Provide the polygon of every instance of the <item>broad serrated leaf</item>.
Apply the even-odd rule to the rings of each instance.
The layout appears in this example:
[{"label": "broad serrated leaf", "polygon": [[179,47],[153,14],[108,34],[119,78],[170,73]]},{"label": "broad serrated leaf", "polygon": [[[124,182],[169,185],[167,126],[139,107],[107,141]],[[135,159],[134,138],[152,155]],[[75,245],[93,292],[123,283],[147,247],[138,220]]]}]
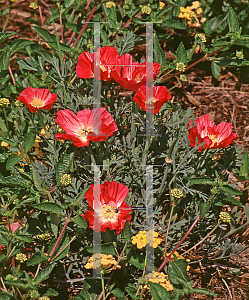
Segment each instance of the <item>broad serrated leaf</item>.
[{"label": "broad serrated leaf", "polygon": [[125,294],[118,288],[116,288],[112,290],[111,293],[116,297],[125,297]]},{"label": "broad serrated leaf", "polygon": [[7,132],[8,131],[4,121],[0,116],[0,130]]},{"label": "broad serrated leaf", "polygon": [[[49,33],[49,31],[43,28],[36,26],[31,26],[31,27],[46,43],[54,49],[59,51],[57,43],[56,36]],[[60,50],[64,51],[65,52],[72,52],[72,49],[68,46],[64,44],[60,43],[59,44]]]},{"label": "broad serrated leaf", "polygon": [[24,140],[23,147],[26,153],[32,148],[35,142],[36,136],[36,130],[37,129],[33,128],[25,135]]},{"label": "broad serrated leaf", "polygon": [[3,300],[15,300],[15,298],[10,294],[6,293],[2,291],[1,293],[0,291],[0,299]]},{"label": "broad serrated leaf", "polygon": [[[116,256],[117,254],[115,250],[115,247],[113,243],[104,243],[106,244],[101,244],[101,253],[103,254]],[[86,249],[89,253],[93,253],[93,246],[90,246],[86,247]]]},{"label": "broad serrated leaf", "polygon": [[229,31],[232,32],[238,32],[239,30],[239,22],[236,14],[232,7],[229,7],[228,17],[228,21]]},{"label": "broad serrated leaf", "polygon": [[145,265],[145,257],[143,255],[139,255],[135,253],[133,253],[129,258],[128,260],[130,264],[134,265],[136,267],[141,270],[143,270]]},{"label": "broad serrated leaf", "polygon": [[25,48],[25,47],[31,44],[34,44],[34,42],[30,40],[20,39],[16,39],[10,44],[10,48],[9,49],[11,54],[12,54],[20,50],[26,49]]},{"label": "broad serrated leaf", "polygon": [[171,261],[170,262],[168,268],[168,275],[171,282],[176,285],[181,283],[178,279],[178,277],[185,281],[186,283],[191,281],[190,280],[190,279],[188,275],[187,276],[187,271],[186,271],[188,264],[185,259],[177,259],[179,260]]},{"label": "broad serrated leaf", "polygon": [[152,299],[159,300],[170,300],[168,291],[166,291],[166,289],[159,284],[157,283],[149,282],[151,295],[154,298]]},{"label": "broad serrated leaf", "polygon": [[211,68],[213,76],[217,79],[219,77],[221,70],[221,68],[216,62],[212,61],[211,64]]},{"label": "broad serrated leaf", "polygon": [[6,170],[10,170],[12,166],[14,166],[22,160],[22,157],[21,157],[17,155],[13,155],[9,157],[6,164]]},{"label": "broad serrated leaf", "polygon": [[173,20],[164,20],[161,25],[161,26],[165,27],[169,29],[185,29],[187,28],[186,24],[183,23],[179,21]]},{"label": "broad serrated leaf", "polygon": [[87,227],[87,225],[84,218],[82,216],[78,216],[74,219],[74,223],[75,223],[84,229],[88,228]]},{"label": "broad serrated leaf", "polygon": [[16,32],[1,32],[0,35],[0,43],[1,43],[8,39],[12,36],[16,34]]},{"label": "broad serrated leaf", "polygon": [[51,265],[49,266],[38,273],[37,277],[33,280],[33,282],[36,286],[37,285],[49,278],[49,276],[52,271],[54,267],[54,265]]},{"label": "broad serrated leaf", "polygon": [[43,296],[50,297],[55,297],[59,295],[59,293],[55,290],[51,288],[48,288],[48,289],[44,295],[43,293]]},{"label": "broad serrated leaf", "polygon": [[40,251],[41,252],[37,252],[31,256],[31,257],[26,263],[27,266],[32,266],[40,263],[45,262],[49,259],[48,258],[44,253]]},{"label": "broad serrated leaf", "polygon": [[226,192],[227,193],[232,196],[235,196],[242,195],[242,192],[234,188],[229,185],[224,185],[220,187],[221,190]]},{"label": "broad serrated leaf", "polygon": [[207,177],[194,177],[186,179],[189,181],[193,184],[202,184],[213,185],[213,180],[212,182],[211,178]]},{"label": "broad serrated leaf", "polygon": [[64,215],[64,212],[62,207],[55,203],[43,202],[45,203],[35,204],[34,203],[33,207],[39,210],[48,212],[60,215]]},{"label": "broad serrated leaf", "polygon": [[16,239],[23,241],[27,243],[32,243],[32,239],[29,237],[25,235],[20,235],[20,234],[16,236]]},{"label": "broad serrated leaf", "polygon": [[176,53],[177,61],[180,62],[181,62],[185,64],[187,61],[187,53],[185,49],[184,44],[181,42],[178,47],[177,50],[177,55]]},{"label": "broad serrated leaf", "polygon": [[207,203],[200,202],[199,206],[200,210],[200,214],[201,218],[203,216],[210,210],[211,204]]},{"label": "broad serrated leaf", "polygon": [[154,61],[160,64],[162,69],[163,68],[166,66],[166,58],[165,54],[160,45],[159,42],[158,38],[156,34],[154,34],[153,42],[154,46]]},{"label": "broad serrated leaf", "polygon": [[216,294],[211,291],[205,289],[197,288],[192,288],[190,291],[190,293],[201,294],[203,294],[208,296],[212,296],[216,297],[218,295]]},{"label": "broad serrated leaf", "polygon": [[60,157],[55,167],[57,180],[59,181],[61,177],[64,173],[68,172],[70,167],[71,161],[74,154],[73,152],[69,154],[65,153],[63,153]]}]

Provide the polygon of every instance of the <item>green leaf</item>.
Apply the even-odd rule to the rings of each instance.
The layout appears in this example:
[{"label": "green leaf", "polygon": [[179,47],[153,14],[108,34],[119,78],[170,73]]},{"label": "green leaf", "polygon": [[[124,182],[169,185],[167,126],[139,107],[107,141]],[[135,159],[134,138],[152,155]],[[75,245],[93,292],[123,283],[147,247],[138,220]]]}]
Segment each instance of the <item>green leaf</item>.
[{"label": "green leaf", "polygon": [[72,158],[74,154],[73,152],[69,154],[65,153],[63,153],[60,157],[55,167],[57,180],[60,181],[61,176],[69,171],[70,166]]},{"label": "green leaf", "polygon": [[185,64],[187,61],[187,53],[185,49],[184,44],[181,42],[178,47],[177,50],[177,55],[176,53],[177,61],[180,62],[181,62]]},{"label": "green leaf", "polygon": [[24,142],[23,147],[26,153],[32,148],[35,142],[36,136],[36,128],[32,128],[25,136],[24,138]]},{"label": "green leaf", "polygon": [[154,34],[153,45],[154,43],[154,61],[160,64],[162,69],[163,68],[166,66],[166,58],[165,54],[160,45],[159,42],[158,38],[156,34]]},{"label": "green leaf", "polygon": [[12,287],[21,288],[19,289],[24,289],[28,288],[28,284],[24,283],[21,281],[5,281],[5,284],[10,286]]},{"label": "green leaf", "polygon": [[41,252],[37,252],[31,256],[31,257],[26,263],[27,266],[32,266],[38,264],[42,262],[46,262],[48,259],[48,258],[44,253],[40,251]]},{"label": "green leaf", "polygon": [[15,298],[11,295],[2,291],[1,293],[0,291],[0,299],[3,300],[15,300]]},{"label": "green leaf", "polygon": [[138,255],[140,254],[133,253],[128,260],[130,264],[131,264],[138,268],[139,269],[143,270],[145,265],[145,257],[142,255]]},{"label": "green leaf", "polygon": [[2,32],[4,33],[0,33],[0,43],[1,43],[8,39],[12,36],[16,34],[16,32]]},{"label": "green leaf", "polygon": [[203,216],[210,210],[211,204],[207,203],[200,202],[199,206],[200,210],[200,214],[201,218]]},{"label": "green leaf", "polygon": [[187,283],[188,282],[190,282],[190,279],[188,275],[187,276],[187,271],[186,271],[188,264],[185,259],[177,259],[179,260],[171,261],[170,262],[168,268],[168,274],[170,281],[174,284],[181,284],[181,282],[177,279],[179,278],[183,280]]},{"label": "green leaf", "polygon": [[164,20],[161,25],[164,27],[168,28],[169,29],[183,29],[183,30],[187,28],[187,25],[179,21],[173,20]]},{"label": "green leaf", "polygon": [[[57,50],[59,50],[57,45],[56,36],[49,33],[50,32],[45,29],[37,26],[31,26],[31,27],[46,43],[54,49]],[[70,47],[70,46],[60,43],[59,44],[60,50],[64,51],[65,52],[72,52],[72,50]]]},{"label": "green leaf", "polygon": [[32,163],[32,175],[34,184],[38,191],[44,191],[41,185],[41,182],[36,168]]},{"label": "green leaf", "polygon": [[213,180],[212,182],[211,178],[207,177],[191,177],[193,178],[188,178],[188,182],[189,181],[193,184],[204,184],[213,185]]},{"label": "green leaf", "polygon": [[62,207],[55,203],[43,202],[45,203],[35,204],[34,203],[33,207],[39,210],[48,212],[60,215],[64,215],[64,212]]},{"label": "green leaf", "polygon": [[[115,247],[113,243],[104,243],[106,244],[101,244],[101,253],[103,254],[116,256],[117,254],[115,250]],[[86,249],[89,253],[93,253],[93,246],[90,246],[86,247]]]},{"label": "green leaf", "polygon": [[241,165],[240,169],[241,174],[240,175],[247,177],[248,175],[248,170],[249,172],[248,168],[249,164],[248,166],[248,151],[246,148],[243,155],[242,166]]},{"label": "green leaf", "polygon": [[6,256],[1,254],[0,255],[0,261],[1,263],[4,259],[5,261]]},{"label": "green leaf", "polygon": [[131,231],[131,228],[129,222],[130,221],[126,221],[126,222],[123,229],[124,239],[128,242],[129,242],[130,244],[132,235]]},{"label": "green leaf", "polygon": [[32,239],[26,235],[20,235],[20,234],[16,236],[16,239],[23,241],[27,243],[31,243],[32,241]]},{"label": "green leaf", "polygon": [[7,132],[8,131],[4,121],[0,116],[0,129],[5,132]]},{"label": "green leaf", "polygon": [[12,166],[14,166],[22,160],[22,157],[21,157],[17,155],[11,155],[8,159],[6,165],[6,170],[10,170]]},{"label": "green leaf", "polygon": [[233,7],[229,7],[228,20],[229,31],[232,32],[238,32],[239,30],[239,22],[237,16],[235,12],[232,8]]},{"label": "green leaf", "polygon": [[214,293],[208,290],[199,288],[192,288],[190,291],[190,293],[200,294],[204,294],[204,295],[217,297],[217,294]]},{"label": "green leaf", "polygon": [[221,68],[216,62],[212,61],[211,64],[211,68],[213,76],[217,79],[219,77],[221,70]]},{"label": "green leaf", "polygon": [[157,283],[149,282],[151,295],[154,298],[152,299],[159,300],[170,300],[168,291],[166,291],[166,289],[159,284]]},{"label": "green leaf", "polygon": [[74,219],[74,223],[75,223],[84,229],[88,228],[87,227],[87,225],[84,218],[82,216],[78,216]]},{"label": "green leaf", "polygon": [[112,294],[116,297],[125,297],[125,294],[118,288],[116,288],[112,290]]},{"label": "green leaf", "polygon": [[34,44],[34,42],[29,40],[21,39],[15,39],[10,45],[10,51],[11,55],[20,50],[26,49],[25,48],[25,47],[31,44]]},{"label": "green leaf", "polygon": [[44,281],[48,279],[50,274],[52,271],[55,265],[53,264],[39,272],[37,276],[33,281],[33,283],[37,285]]},{"label": "green leaf", "polygon": [[9,49],[5,51],[0,54],[0,69],[1,71],[6,70],[8,70],[9,66],[9,65],[11,54]]},{"label": "green leaf", "polygon": [[43,293],[43,296],[50,297],[55,297],[59,295],[59,293],[55,290],[51,288],[48,288],[48,289],[44,295]]},{"label": "green leaf", "polygon": [[221,186],[221,190],[226,192],[227,193],[232,196],[234,195],[235,196],[242,195],[242,192],[234,188],[229,185],[226,184],[226,185]]},{"label": "green leaf", "polygon": [[[67,234],[68,233],[64,233],[64,234],[56,249],[52,258],[53,261],[54,262],[59,260],[66,256],[69,250],[70,246],[70,243],[67,247],[67,245],[69,242],[69,238]],[[54,246],[57,241],[57,239],[53,239],[53,240],[49,246],[48,252],[49,254],[52,250]],[[55,258],[53,259],[57,254],[60,254]]]}]

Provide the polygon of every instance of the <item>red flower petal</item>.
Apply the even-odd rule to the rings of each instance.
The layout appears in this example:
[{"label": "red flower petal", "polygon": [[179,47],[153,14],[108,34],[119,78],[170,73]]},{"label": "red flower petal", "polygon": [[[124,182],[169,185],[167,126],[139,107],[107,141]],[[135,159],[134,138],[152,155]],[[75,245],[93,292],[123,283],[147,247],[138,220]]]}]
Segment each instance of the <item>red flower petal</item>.
[{"label": "red flower petal", "polygon": [[[231,144],[237,138],[237,134],[232,132],[233,126],[229,123],[223,122],[216,126],[214,122],[209,120],[209,114],[204,114],[206,115],[201,116],[194,121],[194,124],[197,123],[197,126],[193,127],[194,128],[189,129],[190,146],[194,147],[195,145],[196,138],[198,138],[198,145],[204,141],[207,143],[203,147],[199,147],[199,152],[204,148],[208,148],[212,149],[219,148],[224,148]],[[188,125],[189,128],[191,124],[191,120]]]},{"label": "red flower petal", "polygon": [[122,184],[115,182],[116,181],[110,182],[107,181],[103,184],[91,185],[89,190],[86,192],[85,196],[88,201],[90,209],[82,216],[89,221],[89,227],[94,229],[98,232],[97,228],[94,228],[94,215],[101,223],[100,231],[104,232],[108,227],[112,230],[116,230],[117,234],[120,233],[123,228],[126,221],[131,219],[130,212],[132,211],[130,207],[124,201],[129,191],[127,187]]},{"label": "red flower petal", "polygon": [[77,113],[77,117],[71,110],[62,110],[57,113],[57,117],[55,121],[57,123],[61,126],[62,129],[66,131],[66,133],[59,133],[54,136],[58,140],[73,140],[73,144],[78,147],[88,146],[90,141],[104,141],[116,131],[118,130],[114,120],[111,116],[109,112],[104,108],[96,108],[91,111],[87,109]]},{"label": "red flower petal", "polygon": [[19,96],[17,99],[18,100],[23,103],[26,104],[31,112],[35,113],[37,109],[41,110],[42,109],[50,110],[57,99],[57,95],[55,94],[51,94],[48,89],[39,89],[33,88],[30,86],[24,90]]},{"label": "red flower petal", "polygon": [[[143,110],[151,112],[151,109],[154,108],[153,111],[154,114],[158,113],[164,103],[165,103],[172,98],[166,87],[162,86],[157,86],[153,87],[153,99],[148,99],[147,103],[146,100],[146,86],[142,86],[137,91],[133,100],[139,104],[137,105],[143,109]],[[152,90],[152,87],[148,89]]]}]

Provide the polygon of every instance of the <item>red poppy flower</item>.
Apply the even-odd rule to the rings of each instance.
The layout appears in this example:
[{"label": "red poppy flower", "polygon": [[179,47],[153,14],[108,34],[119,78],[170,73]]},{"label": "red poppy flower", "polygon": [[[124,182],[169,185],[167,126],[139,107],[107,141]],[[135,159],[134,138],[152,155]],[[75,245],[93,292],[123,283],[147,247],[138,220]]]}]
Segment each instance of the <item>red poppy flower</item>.
[{"label": "red poppy flower", "polygon": [[89,190],[86,192],[85,196],[88,201],[88,203],[90,210],[86,211],[84,215],[82,215],[84,219],[89,221],[89,227],[99,232],[98,228],[94,228],[94,217],[97,217],[100,222],[100,228],[102,232],[105,232],[106,228],[110,228],[112,230],[116,230],[116,234],[120,233],[124,226],[126,221],[131,219],[130,213],[132,210],[130,206],[124,201],[129,191],[128,187],[120,183],[107,181],[103,184],[91,185]]},{"label": "red poppy flower", "polygon": [[[97,53],[97,55],[100,55],[100,78],[96,78],[99,80],[101,79],[105,81],[108,81],[112,79],[111,74],[111,65],[114,65],[119,56],[117,51],[114,47],[110,47],[106,46],[103,48],[98,48]],[[94,53],[84,52],[79,56],[78,61],[78,63],[76,67],[76,73],[79,78],[93,78],[94,76]]]},{"label": "red poppy flower", "polygon": [[[231,144],[237,138],[237,134],[232,132],[233,127],[232,127],[231,123],[223,122],[216,126],[214,122],[209,120],[209,114],[204,114],[206,115],[201,116],[194,121],[194,124],[197,123],[197,126],[193,127],[194,128],[189,129],[190,146],[194,147],[195,145],[196,137],[198,137],[198,145],[205,141],[206,143],[204,146],[199,148],[199,152],[204,148],[214,149],[217,148],[224,148]],[[191,120],[188,125],[189,128],[191,124]]]},{"label": "red poppy flower", "polygon": [[50,110],[57,99],[57,95],[55,94],[51,94],[48,89],[39,89],[33,88],[30,86],[24,90],[19,96],[17,99],[18,100],[23,103],[26,104],[31,112],[35,113],[37,109],[39,110],[43,109]]},{"label": "red poppy flower", "polygon": [[[114,120],[108,111],[104,108],[96,108],[92,110],[86,109],[77,113],[77,117],[71,110],[62,110],[58,111],[56,121],[66,133],[59,133],[54,136],[58,140],[73,140],[73,144],[78,147],[88,146],[90,141],[104,141],[116,131],[118,130]],[[100,123],[101,128],[96,128]],[[97,123],[94,126],[93,121]]]},{"label": "red poppy flower", "polygon": [[[146,62],[140,64],[137,62],[132,62],[132,56],[129,54],[123,54],[117,61],[117,65],[112,68],[111,73],[112,78],[118,83],[124,87],[129,90],[136,91],[142,86],[146,84]],[[149,63],[149,74],[153,74],[153,79],[159,73],[161,66],[156,62],[154,63]],[[116,66],[119,65],[121,66]]]},{"label": "red poppy flower", "polygon": [[[151,98],[146,101],[146,86],[142,86],[137,91],[133,100],[138,103],[138,106],[142,108],[142,109],[146,111],[151,112],[151,109],[154,107],[153,113],[155,114],[159,112],[160,108],[162,107],[164,103],[165,103],[172,98],[166,87],[162,86],[157,86],[153,87],[153,98]],[[152,89],[152,86],[151,88],[148,89]]]}]

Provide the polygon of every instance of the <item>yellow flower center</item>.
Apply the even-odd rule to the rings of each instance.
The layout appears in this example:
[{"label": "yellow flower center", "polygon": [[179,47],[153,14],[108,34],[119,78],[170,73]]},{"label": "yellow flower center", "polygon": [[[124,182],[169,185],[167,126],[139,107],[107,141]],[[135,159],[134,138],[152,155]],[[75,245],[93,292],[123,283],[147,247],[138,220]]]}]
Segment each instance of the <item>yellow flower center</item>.
[{"label": "yellow flower center", "polygon": [[102,66],[100,67],[103,72],[107,71],[106,67],[104,66]]},{"label": "yellow flower center", "polygon": [[219,138],[215,135],[208,135],[209,139],[213,140],[212,141],[211,147],[212,147],[216,144],[215,143],[219,144]]},{"label": "yellow flower center", "polygon": [[42,100],[37,98],[35,98],[31,103],[32,106],[36,108],[40,108],[40,107],[44,106],[44,104]]},{"label": "yellow flower center", "polygon": [[142,79],[139,74],[135,77],[135,81],[138,83],[141,82]]},{"label": "yellow flower center", "polygon": [[109,205],[104,205],[101,211],[101,218],[105,219],[109,219],[110,220],[116,217],[116,209]]}]

